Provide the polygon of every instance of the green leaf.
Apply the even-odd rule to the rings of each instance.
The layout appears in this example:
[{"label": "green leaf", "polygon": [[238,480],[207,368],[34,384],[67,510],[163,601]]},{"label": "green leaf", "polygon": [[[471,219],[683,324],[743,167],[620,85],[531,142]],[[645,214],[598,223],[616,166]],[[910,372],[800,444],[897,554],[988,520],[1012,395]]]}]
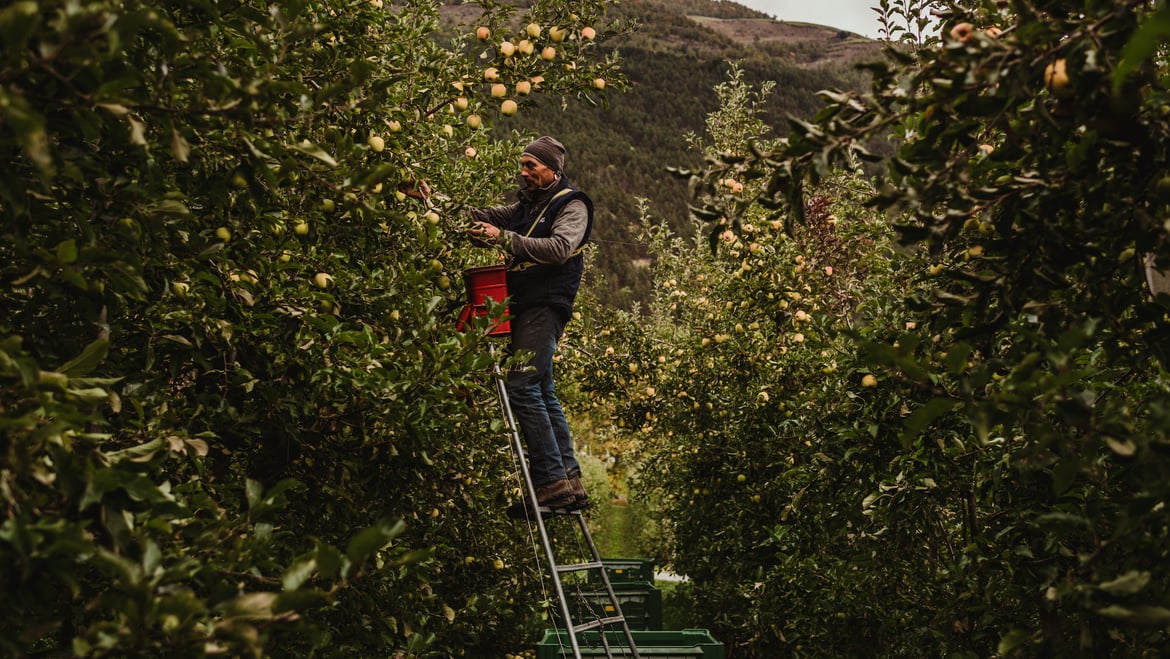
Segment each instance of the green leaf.
[{"label": "green leaf", "polygon": [[1138,30],[1123,49],[1120,60],[1113,72],[1112,79],[1114,91],[1120,90],[1127,76],[1140,68],[1157,53],[1159,47],[1170,38],[1170,5],[1161,2],[1158,10],[1140,26]]},{"label": "green leaf", "polygon": [[253,479],[247,479],[245,485],[245,494],[247,503],[250,510],[257,508],[261,502],[264,493],[262,483]]},{"label": "green leaf", "polygon": [[25,0],[14,3],[0,12],[0,42],[8,52],[17,52],[24,49],[26,41],[35,33],[40,24],[40,13],[36,2]]},{"label": "green leaf", "polygon": [[1144,588],[1149,582],[1151,578],[1151,574],[1146,571],[1132,570],[1110,581],[1101,583],[1097,587],[1101,590],[1112,595],[1130,595],[1136,593]]},{"label": "green leaf", "polygon": [[1164,607],[1143,605],[1128,607],[1117,605],[1112,605],[1097,611],[1100,615],[1130,624],[1139,626],[1160,627],[1170,625],[1170,610]]},{"label": "green leaf", "polygon": [[109,349],[109,340],[104,338],[99,338],[91,343],[76,357],[61,366],[58,371],[70,377],[76,377],[85,375],[91,372],[105,359]]},{"label": "green leaf", "polygon": [[326,152],[319,146],[307,141],[305,141],[299,144],[293,145],[292,150],[308,155],[317,159],[331,167],[336,167],[338,163],[331,155]]},{"label": "green leaf", "polygon": [[947,398],[935,398],[916,410],[905,423],[905,429],[904,440],[910,440],[924,432],[936,419],[948,413],[957,405],[957,401]]},{"label": "green leaf", "polygon": [[391,525],[380,523],[362,531],[352,538],[347,545],[346,555],[353,564],[359,564],[375,552],[387,547],[391,541],[405,530],[405,523],[402,519]]},{"label": "green leaf", "polygon": [[1021,629],[1017,629],[1011,631],[1002,637],[997,647],[998,655],[1005,656],[1029,641],[1030,635],[1027,631]]},{"label": "green leaf", "polygon": [[69,239],[58,244],[56,252],[56,257],[59,264],[70,264],[76,262],[78,255],[78,250],[75,240]]},{"label": "green leaf", "polygon": [[316,570],[317,566],[317,562],[314,555],[308,554],[297,559],[288,569],[282,577],[282,586],[287,591],[297,590],[303,583],[309,579]]}]

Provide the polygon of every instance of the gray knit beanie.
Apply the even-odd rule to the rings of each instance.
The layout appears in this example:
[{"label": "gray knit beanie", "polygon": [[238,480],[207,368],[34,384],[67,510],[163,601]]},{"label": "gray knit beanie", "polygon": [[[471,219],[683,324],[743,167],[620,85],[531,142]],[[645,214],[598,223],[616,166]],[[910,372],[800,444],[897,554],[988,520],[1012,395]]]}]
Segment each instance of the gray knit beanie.
[{"label": "gray knit beanie", "polygon": [[540,161],[555,172],[560,173],[563,169],[566,150],[563,144],[550,136],[542,136],[530,143],[524,150],[524,154],[530,155]]}]

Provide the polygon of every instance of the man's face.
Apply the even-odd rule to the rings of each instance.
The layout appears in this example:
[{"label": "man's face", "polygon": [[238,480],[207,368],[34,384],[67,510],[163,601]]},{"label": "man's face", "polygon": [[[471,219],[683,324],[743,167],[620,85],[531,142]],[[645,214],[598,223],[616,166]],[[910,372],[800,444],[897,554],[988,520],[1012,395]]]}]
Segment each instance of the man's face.
[{"label": "man's face", "polygon": [[556,176],[555,172],[536,158],[526,154],[522,156],[520,163],[521,176],[523,179],[528,190],[533,190],[546,187],[554,181]]}]

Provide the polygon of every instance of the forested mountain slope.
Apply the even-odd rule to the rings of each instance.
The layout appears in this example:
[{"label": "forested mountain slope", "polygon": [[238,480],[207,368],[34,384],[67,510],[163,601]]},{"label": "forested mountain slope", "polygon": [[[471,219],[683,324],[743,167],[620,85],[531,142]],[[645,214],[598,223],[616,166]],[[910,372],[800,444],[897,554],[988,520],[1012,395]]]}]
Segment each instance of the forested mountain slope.
[{"label": "forested mountain slope", "polygon": [[[677,230],[688,230],[686,182],[670,175],[665,168],[698,164],[699,155],[687,148],[687,134],[703,134],[705,116],[717,107],[714,87],[726,80],[732,62],[739,64],[748,82],[776,81],[762,120],[783,135],[788,115],[809,119],[822,105],[815,92],[828,88],[856,88],[865,82],[855,63],[878,57],[878,42],[830,27],[777,21],[733,2],[633,0],[616,8],[613,18],[632,18],[639,27],[632,33],[598,41],[599,48],[621,54],[623,71],[632,83],[629,91],[598,94],[596,105],[579,98],[534,98],[514,117],[500,121],[495,129],[502,132],[545,133],[557,136],[568,147],[567,174],[597,201],[595,288],[608,302],[624,307],[644,298],[648,282],[640,266],[645,256],[629,227],[638,216],[637,198],[646,198],[650,214]],[[457,5],[445,8],[452,22],[474,23],[475,13]]]}]

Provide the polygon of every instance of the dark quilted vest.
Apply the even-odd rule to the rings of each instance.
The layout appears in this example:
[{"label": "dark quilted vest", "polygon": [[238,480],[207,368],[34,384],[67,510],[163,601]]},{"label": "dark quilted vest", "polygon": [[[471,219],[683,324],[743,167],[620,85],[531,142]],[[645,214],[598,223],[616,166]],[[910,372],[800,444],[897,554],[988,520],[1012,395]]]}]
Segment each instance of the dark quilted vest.
[{"label": "dark quilted vest", "polygon": [[[507,227],[510,231],[531,237],[550,237],[553,223],[567,203],[573,200],[580,200],[585,203],[588,213],[588,221],[585,233],[574,254],[563,265],[541,264],[514,257],[508,265],[507,281],[508,291],[512,297],[511,312],[518,315],[527,308],[535,306],[551,306],[559,311],[566,322],[572,314],[573,304],[582,278],[584,258],[579,250],[589,239],[594,221],[594,211],[592,202],[585,193],[571,188],[567,180],[563,176],[560,185],[551,191],[547,208],[541,203],[535,205],[522,201]],[[567,189],[568,193],[555,198],[556,194]],[[533,227],[538,216],[542,219]]]}]

